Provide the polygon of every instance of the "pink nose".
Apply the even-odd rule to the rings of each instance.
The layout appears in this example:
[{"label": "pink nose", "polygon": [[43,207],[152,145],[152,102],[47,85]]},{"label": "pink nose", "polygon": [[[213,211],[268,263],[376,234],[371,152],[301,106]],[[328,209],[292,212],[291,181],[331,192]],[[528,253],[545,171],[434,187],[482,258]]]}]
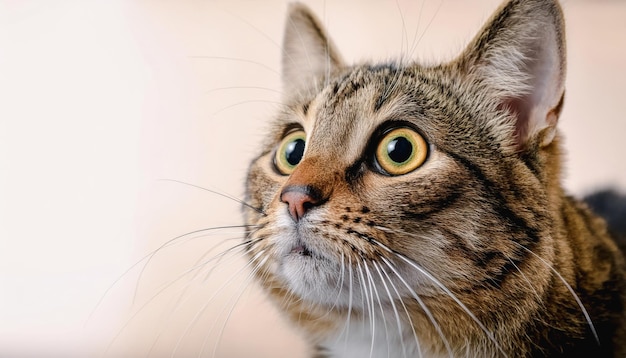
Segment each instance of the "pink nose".
[{"label": "pink nose", "polygon": [[310,189],[309,187],[297,186],[288,186],[282,191],[280,200],[288,205],[289,212],[292,218],[297,222],[312,208],[321,202],[317,199],[318,195],[315,195],[315,191]]}]

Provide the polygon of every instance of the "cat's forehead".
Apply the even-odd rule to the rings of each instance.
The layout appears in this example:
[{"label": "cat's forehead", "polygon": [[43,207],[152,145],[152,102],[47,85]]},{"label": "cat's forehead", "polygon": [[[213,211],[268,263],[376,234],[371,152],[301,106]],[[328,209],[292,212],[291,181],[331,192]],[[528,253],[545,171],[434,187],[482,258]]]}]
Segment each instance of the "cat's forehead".
[{"label": "cat's forehead", "polygon": [[419,81],[415,69],[402,68],[389,64],[385,65],[366,65],[354,67],[332,81],[308,100],[300,104],[300,115],[303,127],[307,133],[307,150],[328,153],[336,152],[348,161],[358,158],[367,144],[367,141],[378,128],[390,121],[404,121],[413,122],[426,132],[432,125],[425,117],[423,104],[428,102],[428,84]]}]

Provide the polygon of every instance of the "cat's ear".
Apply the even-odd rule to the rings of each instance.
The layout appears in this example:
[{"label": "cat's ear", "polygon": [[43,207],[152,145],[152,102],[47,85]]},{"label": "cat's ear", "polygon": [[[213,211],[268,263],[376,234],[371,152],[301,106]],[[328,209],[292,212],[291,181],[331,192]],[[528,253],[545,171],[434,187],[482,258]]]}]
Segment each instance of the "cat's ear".
[{"label": "cat's ear", "polygon": [[307,88],[311,88],[314,81],[326,78],[343,66],[343,60],[318,20],[314,15],[305,5],[298,3],[291,3],[288,10],[283,41],[282,75],[283,91],[287,96]]},{"label": "cat's ear", "polygon": [[458,62],[466,73],[484,83],[499,97],[501,106],[508,109],[516,116],[515,139],[519,149],[525,148],[530,140],[540,140],[540,145],[545,146],[551,143],[556,131],[556,126],[563,100],[566,67],[565,52],[564,23],[562,11],[556,0],[512,0],[503,4],[468,47]]}]

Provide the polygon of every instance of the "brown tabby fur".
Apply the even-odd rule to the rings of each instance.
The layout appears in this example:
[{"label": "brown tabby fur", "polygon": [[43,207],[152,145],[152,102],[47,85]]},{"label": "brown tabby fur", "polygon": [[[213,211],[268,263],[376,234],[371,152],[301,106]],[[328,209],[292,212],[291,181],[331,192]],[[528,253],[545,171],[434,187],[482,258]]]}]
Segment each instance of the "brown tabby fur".
[{"label": "brown tabby fur", "polygon": [[[245,209],[246,221],[253,233],[248,240],[250,257],[256,265],[259,281],[316,349],[317,356],[359,356],[357,335],[363,335],[364,354],[388,356],[626,356],[624,261],[605,224],[583,204],[568,196],[561,187],[561,147],[556,125],[564,97],[565,60],[564,26],[560,7],[554,0],[513,0],[504,4],[462,54],[453,62],[432,67],[407,62],[346,66],[314,16],[303,5],[291,5],[285,37],[283,66],[286,109],[276,119],[262,151],[250,167],[247,188],[248,202],[260,210]],[[417,129],[431,146],[427,161],[416,170],[401,176],[382,175],[372,164],[372,152],[382,128],[407,124]],[[291,175],[281,175],[272,164],[278,143],[292,128],[302,128],[307,134],[305,155]],[[293,219],[281,195],[286,188],[300,190],[312,199],[303,218]]]}]

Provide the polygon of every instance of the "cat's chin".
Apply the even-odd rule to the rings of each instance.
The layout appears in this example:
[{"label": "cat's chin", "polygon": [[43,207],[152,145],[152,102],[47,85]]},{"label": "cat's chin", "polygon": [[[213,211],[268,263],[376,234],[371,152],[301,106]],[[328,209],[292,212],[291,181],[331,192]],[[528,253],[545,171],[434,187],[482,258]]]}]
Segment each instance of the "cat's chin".
[{"label": "cat's chin", "polygon": [[342,294],[340,290],[341,284],[342,268],[340,260],[334,258],[332,253],[326,253],[319,243],[324,240],[319,237],[321,233],[314,234],[309,230],[313,225],[302,222],[298,225],[289,220],[278,220],[283,224],[279,234],[272,239],[274,246],[273,255],[275,264],[272,269],[285,287],[289,291],[300,299],[316,305],[334,305]]},{"label": "cat's chin", "polygon": [[[341,247],[336,246],[335,242],[348,242],[350,238],[343,238],[332,232],[326,232],[323,226],[316,224],[325,220],[323,215],[314,213],[296,224],[285,212],[284,215],[278,214],[276,220],[279,225],[274,236],[270,238],[273,246],[272,252],[273,260],[272,271],[286,289],[301,300],[317,306],[351,309],[360,309],[362,304],[374,299],[374,291],[379,295],[375,298],[382,304],[389,302],[391,296],[399,295],[408,296],[414,294],[431,295],[432,283],[402,261],[395,263],[395,272],[384,265],[382,259],[375,263],[362,257],[354,257],[351,252],[341,253]],[[407,290],[407,284],[414,289]]]},{"label": "cat's chin", "polygon": [[336,300],[338,296],[340,273],[341,267],[335,263],[314,251],[309,247],[300,242],[296,242],[281,258],[277,273],[290,292],[304,300],[314,304],[333,304]]}]

